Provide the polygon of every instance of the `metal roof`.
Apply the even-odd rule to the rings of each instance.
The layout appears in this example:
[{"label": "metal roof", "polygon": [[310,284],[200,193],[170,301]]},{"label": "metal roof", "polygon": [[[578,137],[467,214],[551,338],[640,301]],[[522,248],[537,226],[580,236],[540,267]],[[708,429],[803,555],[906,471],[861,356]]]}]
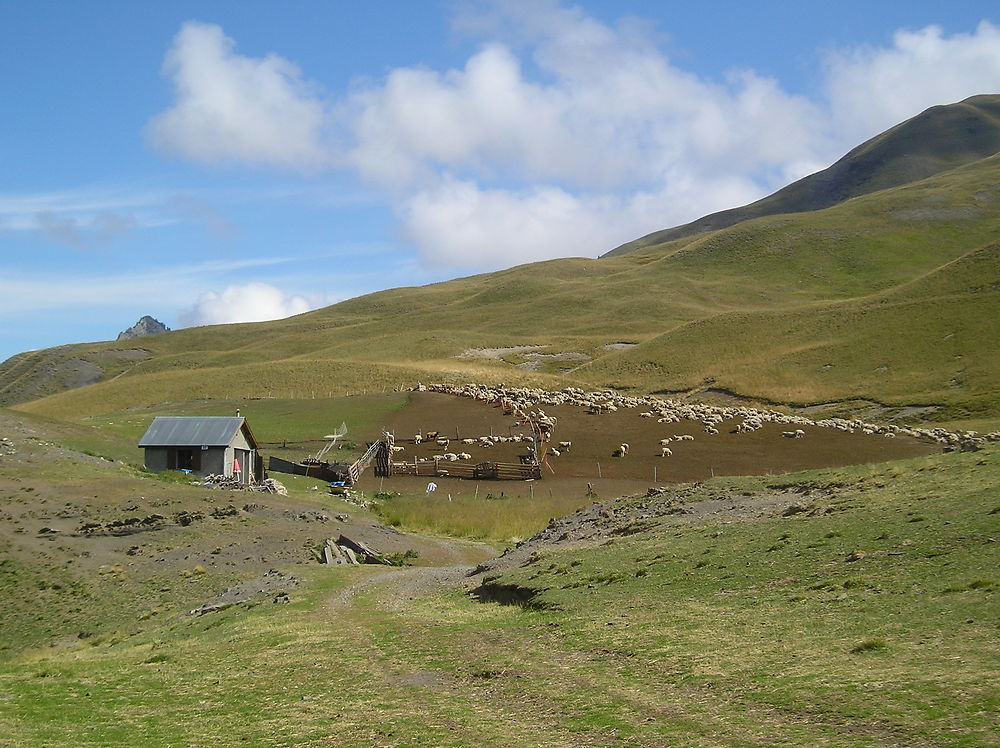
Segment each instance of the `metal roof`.
[{"label": "metal roof", "polygon": [[[155,417],[139,443],[138,447],[183,446],[228,446],[246,422],[243,417]],[[248,440],[252,446],[256,446],[254,438],[247,427]]]}]

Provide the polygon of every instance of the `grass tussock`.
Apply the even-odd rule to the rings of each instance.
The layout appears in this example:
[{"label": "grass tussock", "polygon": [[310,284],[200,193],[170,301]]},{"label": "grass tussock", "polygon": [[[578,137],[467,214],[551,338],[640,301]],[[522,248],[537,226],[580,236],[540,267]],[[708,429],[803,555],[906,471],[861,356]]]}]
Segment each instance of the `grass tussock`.
[{"label": "grass tussock", "polygon": [[856,654],[875,651],[880,651],[886,649],[888,645],[886,643],[883,639],[876,638],[872,639],[866,639],[861,642],[850,650],[851,654]]}]

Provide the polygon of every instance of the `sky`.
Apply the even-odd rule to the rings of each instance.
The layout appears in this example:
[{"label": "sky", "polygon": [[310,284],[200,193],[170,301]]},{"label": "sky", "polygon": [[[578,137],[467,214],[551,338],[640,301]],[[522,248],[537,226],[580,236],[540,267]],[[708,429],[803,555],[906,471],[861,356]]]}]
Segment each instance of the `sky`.
[{"label": "sky", "polygon": [[0,0],[0,361],[18,352],[69,343],[111,339],[148,313],[172,328],[279,318],[386,288],[419,285],[556,257],[593,257],[647,233],[754,200],[831,163],[856,145],[928,107],[1000,90],[1000,4],[973,0],[841,0],[835,3],[718,0],[708,4],[627,0],[382,0],[378,3],[222,1]]}]

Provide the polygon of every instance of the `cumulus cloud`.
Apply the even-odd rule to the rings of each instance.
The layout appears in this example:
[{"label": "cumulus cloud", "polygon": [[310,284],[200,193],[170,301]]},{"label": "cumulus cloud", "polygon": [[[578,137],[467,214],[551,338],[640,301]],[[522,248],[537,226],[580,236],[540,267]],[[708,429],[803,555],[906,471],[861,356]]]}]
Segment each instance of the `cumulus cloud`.
[{"label": "cumulus cloud", "polygon": [[826,60],[826,93],[835,126],[849,138],[866,138],[932,106],[960,100],[976,94],[994,93],[1000,90],[1000,29],[983,20],[973,33],[946,36],[939,26],[931,26],[918,30],[897,31],[889,48],[867,47],[831,53]]},{"label": "cumulus cloud", "polygon": [[258,282],[253,282],[243,285],[232,285],[220,292],[211,291],[203,294],[193,308],[178,315],[182,326],[194,326],[248,322],[255,322],[278,319],[310,311],[313,307],[307,299],[301,296],[290,296],[274,286]]},{"label": "cumulus cloud", "polygon": [[[326,108],[290,63],[274,56],[258,59],[237,56],[219,27],[186,23],[168,54],[166,67],[176,83],[177,103],[149,126],[161,142],[196,161],[235,160],[301,168],[306,164],[353,168],[364,181],[384,191],[396,208],[402,235],[417,246],[426,262],[478,270],[566,255],[595,255],[637,236],[753,200],[826,165],[864,139],[930,106],[1000,89],[1000,32],[986,22],[970,33],[947,36],[938,27],[898,32],[888,47],[839,50],[822,59],[822,89],[813,99],[788,93],[777,80],[736,68],[717,80],[699,77],[669,59],[652,30],[633,20],[609,25],[554,0],[486,0],[456,19],[463,29],[478,34],[482,42],[461,66],[446,70],[400,67]],[[335,148],[322,135],[335,129],[341,136]]]},{"label": "cumulus cloud", "polygon": [[435,266],[503,267],[540,260],[571,256],[594,256],[648,232],[650,226],[674,225],[707,208],[709,212],[749,201],[758,195],[756,186],[742,179],[719,180],[702,183],[712,194],[693,197],[683,180],[675,181],[657,191],[632,193],[622,196],[600,194],[579,196],[558,187],[539,187],[520,190],[486,189],[471,181],[447,180],[434,189],[419,191],[408,200],[400,212],[406,238],[423,249],[424,261]]},{"label": "cumulus cloud", "polygon": [[311,170],[328,162],[328,152],[322,142],[326,111],[294,64],[274,54],[257,60],[234,53],[235,44],[217,25],[189,22],[183,25],[166,56],[163,71],[174,82],[176,101],[171,108],[155,117],[148,125],[148,135],[157,146],[196,162],[240,161],[306,170]]}]

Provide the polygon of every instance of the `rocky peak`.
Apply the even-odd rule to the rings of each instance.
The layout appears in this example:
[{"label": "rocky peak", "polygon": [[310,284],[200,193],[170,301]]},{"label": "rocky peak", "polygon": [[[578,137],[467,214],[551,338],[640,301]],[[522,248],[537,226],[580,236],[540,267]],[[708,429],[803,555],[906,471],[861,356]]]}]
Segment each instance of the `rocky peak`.
[{"label": "rocky peak", "polygon": [[146,315],[139,319],[136,324],[119,334],[117,340],[126,340],[144,336],[156,334],[169,331],[171,329],[151,316]]}]

